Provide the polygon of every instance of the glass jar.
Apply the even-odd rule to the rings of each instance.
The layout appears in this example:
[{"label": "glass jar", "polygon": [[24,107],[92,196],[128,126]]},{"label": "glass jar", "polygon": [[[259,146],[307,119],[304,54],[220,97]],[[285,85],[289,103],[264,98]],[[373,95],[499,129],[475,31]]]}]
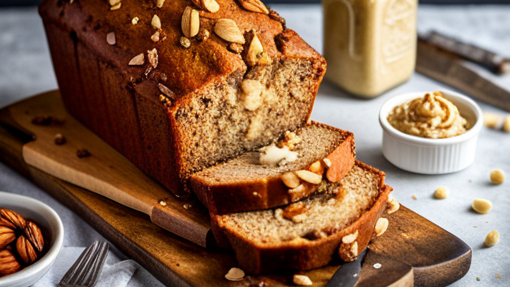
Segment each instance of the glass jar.
[{"label": "glass jar", "polygon": [[415,65],[417,36],[416,29],[417,0],[322,0],[324,20],[324,56],[327,62],[326,78],[348,92],[364,97],[374,97],[408,80],[413,73]]}]

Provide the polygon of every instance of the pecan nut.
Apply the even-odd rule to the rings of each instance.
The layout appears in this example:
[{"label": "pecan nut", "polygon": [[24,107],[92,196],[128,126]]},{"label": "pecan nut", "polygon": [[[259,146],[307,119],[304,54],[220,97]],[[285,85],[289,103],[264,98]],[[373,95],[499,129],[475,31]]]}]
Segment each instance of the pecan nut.
[{"label": "pecan nut", "polygon": [[21,267],[19,263],[14,256],[11,251],[7,250],[4,250],[0,251],[0,276],[4,276],[17,272]]},{"label": "pecan nut", "polygon": [[7,246],[11,243],[16,239],[16,236],[14,230],[10,228],[4,226],[0,226],[0,249],[1,249]]},{"label": "pecan nut", "polygon": [[42,233],[40,229],[34,222],[30,221],[28,221],[25,230],[25,235],[29,240],[32,244],[35,249],[39,252],[43,252],[42,251],[44,247],[44,239]]},{"label": "pecan nut", "polygon": [[0,209],[0,216],[8,222],[15,228],[24,229],[26,224],[25,220],[22,216],[15,212],[11,210],[5,209]]},{"label": "pecan nut", "polygon": [[16,242],[16,249],[20,258],[21,258],[24,263],[29,264],[33,263],[37,258],[37,254],[34,248],[28,239],[23,235],[19,236]]}]

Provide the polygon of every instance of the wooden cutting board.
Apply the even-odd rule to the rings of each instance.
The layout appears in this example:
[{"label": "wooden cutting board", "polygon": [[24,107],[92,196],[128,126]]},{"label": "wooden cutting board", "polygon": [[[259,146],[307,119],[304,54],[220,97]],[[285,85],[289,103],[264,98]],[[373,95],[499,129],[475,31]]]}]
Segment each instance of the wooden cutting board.
[{"label": "wooden cutting board", "polygon": [[[224,277],[230,268],[238,266],[233,252],[215,249],[210,232],[209,219],[204,207],[198,201],[183,201],[174,197],[68,114],[63,107],[58,91],[52,91],[28,99],[4,108],[0,110],[0,159],[31,180],[54,197],[72,209],[126,254],[136,260],[163,283],[170,286],[291,286],[293,273],[250,276],[239,282],[229,282]],[[357,286],[444,286],[458,280],[467,273],[471,260],[471,249],[461,240],[405,207],[401,206],[398,212],[386,216],[390,222],[390,226],[384,235],[374,240],[371,244]],[[332,262],[329,266],[306,272],[299,272],[310,277],[316,286],[324,286],[339,267],[340,262]],[[58,132],[66,137],[66,144],[55,145],[54,137]],[[87,149],[91,156],[78,159],[75,152],[80,149]],[[32,123],[35,117],[48,117],[42,125]],[[380,263],[382,267],[378,269],[373,267],[375,263]],[[30,134],[34,134],[37,139],[31,140]],[[164,201],[167,206],[161,206],[160,201]]]}]

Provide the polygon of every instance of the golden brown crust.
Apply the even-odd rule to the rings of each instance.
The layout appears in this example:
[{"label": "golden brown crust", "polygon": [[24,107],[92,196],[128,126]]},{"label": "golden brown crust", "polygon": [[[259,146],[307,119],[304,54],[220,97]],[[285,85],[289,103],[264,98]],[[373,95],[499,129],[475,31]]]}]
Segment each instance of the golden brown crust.
[{"label": "golden brown crust", "polygon": [[[255,180],[233,183],[213,182],[202,176],[193,175],[190,179],[190,186],[199,199],[209,210],[210,214],[225,214],[256,210],[260,210],[288,204],[302,199],[309,196],[317,190],[317,185],[305,185],[306,191],[299,194],[289,192],[289,187],[284,185],[280,176],[260,177]],[[311,124],[332,130],[342,135],[343,140],[327,157],[331,162],[331,166],[327,172],[328,179],[332,178],[331,182],[337,182],[343,178],[351,169],[355,163],[354,142],[354,136],[351,132],[345,131],[317,122],[312,122]]]},{"label": "golden brown crust", "polygon": [[364,250],[373,236],[376,222],[386,208],[389,193],[392,191],[392,188],[384,184],[384,173],[363,163],[356,161],[357,165],[376,174],[380,177],[380,185],[381,191],[375,203],[356,220],[346,228],[322,239],[310,241],[305,239],[298,241],[293,241],[275,246],[271,245],[262,247],[239,234],[234,232],[227,232],[222,229],[221,216],[212,216],[212,229],[220,247],[231,247],[235,251],[237,260],[242,268],[249,273],[253,274],[268,273],[283,270],[308,270],[320,267],[328,264],[340,252],[340,256],[349,261],[353,259],[346,251],[348,246],[342,244],[342,238],[357,231],[358,253]]}]

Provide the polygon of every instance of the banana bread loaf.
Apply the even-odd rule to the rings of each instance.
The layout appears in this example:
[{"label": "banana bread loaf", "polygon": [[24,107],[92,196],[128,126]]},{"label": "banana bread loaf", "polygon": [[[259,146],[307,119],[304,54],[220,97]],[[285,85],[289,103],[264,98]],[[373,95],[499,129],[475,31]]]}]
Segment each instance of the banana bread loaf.
[{"label": "banana bread loaf", "polygon": [[[277,142],[279,149],[275,150],[278,154],[267,155],[274,157],[274,164],[264,162],[265,148],[260,152],[249,152],[229,161],[196,173],[190,178],[190,185],[193,191],[207,208],[211,214],[225,214],[245,211],[266,209],[295,202],[317,192],[321,193],[327,190],[346,175],[354,165],[355,157],[354,137],[352,133],[337,129],[320,123],[312,122],[294,133],[288,132],[284,138]],[[297,156],[294,161],[282,163],[287,149]]]},{"label": "banana bread loaf", "polygon": [[285,21],[259,1],[204,0],[108,0],[45,0],[38,9],[43,19],[59,87],[65,105],[69,112],[144,171],[177,195],[186,194],[185,182],[192,173],[268,144],[287,130],[294,130],[304,125],[309,118],[317,91],[326,69],[326,61],[293,31],[285,27]]},{"label": "banana bread loaf", "polygon": [[266,210],[212,216],[213,231],[219,245],[226,248],[233,247],[241,268],[252,274],[272,272],[283,270],[307,270],[327,265],[335,256],[347,261],[354,260],[364,249],[372,238],[377,221],[386,207],[388,196],[392,188],[384,184],[384,173],[357,160],[355,166],[339,183],[337,190],[313,196],[298,202],[282,207]]}]

